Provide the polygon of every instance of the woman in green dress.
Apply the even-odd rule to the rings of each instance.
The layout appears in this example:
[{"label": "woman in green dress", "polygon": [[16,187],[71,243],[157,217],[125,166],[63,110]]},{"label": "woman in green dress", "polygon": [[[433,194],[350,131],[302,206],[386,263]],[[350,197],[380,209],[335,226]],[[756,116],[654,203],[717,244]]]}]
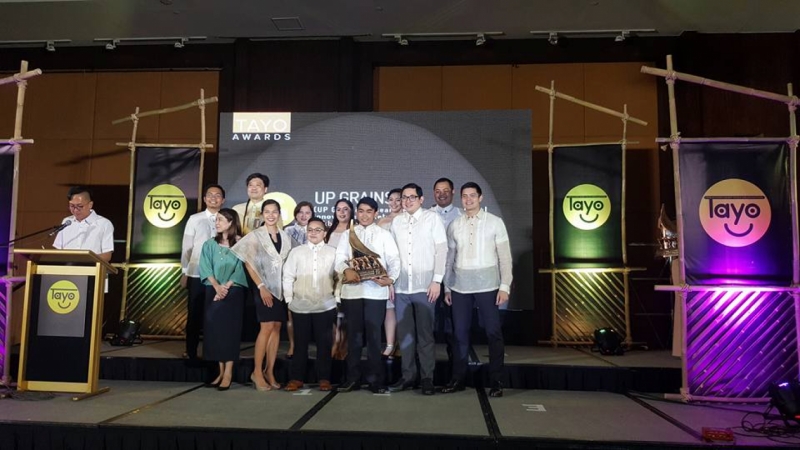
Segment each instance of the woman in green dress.
[{"label": "woman in green dress", "polygon": [[217,235],[203,244],[199,266],[201,279],[206,286],[203,355],[204,359],[219,362],[219,374],[214,381],[206,385],[222,391],[229,389],[231,384],[233,363],[239,360],[242,318],[247,281],[243,265],[230,248],[239,240],[241,232],[238,215],[233,209],[223,208],[218,211],[215,222]]}]

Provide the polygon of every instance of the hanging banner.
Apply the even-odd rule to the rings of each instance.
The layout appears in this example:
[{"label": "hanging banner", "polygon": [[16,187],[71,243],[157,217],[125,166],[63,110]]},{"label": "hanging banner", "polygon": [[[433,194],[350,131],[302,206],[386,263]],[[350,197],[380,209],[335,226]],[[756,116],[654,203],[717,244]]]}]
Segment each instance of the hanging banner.
[{"label": "hanging banner", "polygon": [[766,285],[789,286],[792,280],[792,234],[788,166],[789,151],[787,143],[682,143],[680,149],[680,186],[683,217],[684,257],[687,283],[691,285]]},{"label": "hanging banner", "polygon": [[600,268],[619,267],[623,266],[622,249],[622,146],[616,144],[573,147],[558,147],[553,150],[553,208],[554,220],[553,225],[554,259],[556,268]]},{"label": "hanging banner", "polygon": [[197,211],[198,191],[198,184],[200,177],[200,159],[201,153],[199,148],[166,148],[138,147],[135,153],[136,157],[133,187],[134,194],[130,262],[174,262],[180,259],[182,236],[188,217]]}]

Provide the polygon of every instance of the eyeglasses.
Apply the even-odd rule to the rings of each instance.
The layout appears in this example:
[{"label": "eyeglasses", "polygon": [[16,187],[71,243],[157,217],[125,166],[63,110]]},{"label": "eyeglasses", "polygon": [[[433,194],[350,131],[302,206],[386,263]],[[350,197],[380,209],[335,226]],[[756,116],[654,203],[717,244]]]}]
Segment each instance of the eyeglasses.
[{"label": "eyeglasses", "polygon": [[412,196],[402,196],[401,199],[403,201],[409,201],[414,202],[419,198],[421,197],[414,195],[410,195]]},{"label": "eyeglasses", "polygon": [[224,197],[220,194],[213,194],[209,193],[204,196],[207,198],[218,198],[220,199]]},{"label": "eyeglasses", "polygon": [[74,210],[78,210],[78,211],[82,210],[85,206],[86,205],[80,204],[75,204],[69,203],[69,209]]},{"label": "eyeglasses", "polygon": [[307,231],[309,233],[320,233],[326,231],[322,228],[308,228]]}]

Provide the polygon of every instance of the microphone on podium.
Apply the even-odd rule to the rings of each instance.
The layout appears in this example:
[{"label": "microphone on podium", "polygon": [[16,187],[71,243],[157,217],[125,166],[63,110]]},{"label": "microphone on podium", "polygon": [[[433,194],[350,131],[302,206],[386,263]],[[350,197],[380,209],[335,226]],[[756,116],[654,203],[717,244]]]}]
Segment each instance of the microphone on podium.
[{"label": "microphone on podium", "polygon": [[52,231],[47,235],[49,236],[53,236],[70,225],[71,225],[72,221],[71,220],[67,220],[61,224],[57,226],[53,227]]}]

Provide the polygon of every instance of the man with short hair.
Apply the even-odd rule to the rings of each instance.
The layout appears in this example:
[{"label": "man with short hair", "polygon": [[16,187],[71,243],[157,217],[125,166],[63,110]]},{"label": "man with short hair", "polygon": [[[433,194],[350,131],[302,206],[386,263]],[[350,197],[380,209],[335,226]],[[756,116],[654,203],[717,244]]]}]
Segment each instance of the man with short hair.
[{"label": "man with short hair", "polygon": [[445,301],[452,306],[455,340],[452,380],[441,390],[445,394],[463,390],[467,372],[469,341],[473,307],[477,308],[484,324],[489,346],[489,369],[491,385],[489,396],[502,398],[503,392],[502,380],[504,359],[504,345],[498,307],[508,301],[512,276],[512,260],[508,235],[502,219],[481,209],[482,189],[477,183],[469,182],[461,187],[461,197],[465,214],[452,222],[447,231],[448,243],[447,274],[445,278]]},{"label": "man with short hair", "polygon": [[400,273],[395,286],[395,296],[398,336],[402,357],[402,377],[388,389],[393,393],[414,387],[417,369],[415,356],[419,356],[422,395],[434,395],[433,377],[435,362],[435,344],[433,336],[434,324],[434,305],[440,293],[442,279],[444,274],[447,251],[447,240],[442,220],[433,212],[421,208],[424,201],[422,188],[412,182],[403,187],[401,199],[405,211],[393,220],[391,230],[399,249],[401,264]]},{"label": "man with short hair", "polygon": [[[345,231],[337,246],[336,255],[336,270],[344,280],[341,290],[342,308],[348,323],[348,345],[346,381],[338,388],[338,392],[348,392],[359,389],[361,374],[360,367],[364,336],[367,343],[367,372],[365,377],[372,393],[386,393],[384,370],[382,364],[381,327],[385,319],[387,300],[393,299],[393,285],[400,272],[400,259],[397,246],[390,232],[378,226],[375,222],[378,212],[378,204],[372,197],[364,197],[358,202],[356,210],[357,225]],[[355,237],[370,251],[376,253],[387,274],[376,278],[362,280],[356,270],[348,265],[348,261],[358,255],[359,249],[352,247],[350,243],[350,233],[355,233]],[[374,267],[360,267],[364,270]]]},{"label": "man with short hair", "polygon": [[263,224],[261,208],[264,198],[269,188],[270,181],[268,176],[260,173],[252,173],[247,177],[246,181],[248,200],[244,203],[236,204],[233,208],[239,216],[240,221],[242,225],[242,234],[244,235],[254,230]]},{"label": "man with short hair", "polygon": [[[446,231],[451,222],[461,216],[461,210],[453,204],[454,186],[452,181],[449,178],[444,177],[437,179],[433,186],[434,192],[434,197],[436,204],[429,209],[435,213],[442,219]],[[445,341],[449,363],[452,363],[452,357],[454,344],[452,314],[452,309],[444,300],[444,290],[443,288],[435,305],[435,339],[439,342]]]},{"label": "man with short hair", "polygon": [[75,186],[69,189],[67,197],[69,202],[68,206],[72,215],[62,220],[62,225],[70,223],[59,231],[52,246],[58,249],[74,249],[89,250],[95,253],[103,261],[110,262],[114,247],[113,235],[114,229],[113,224],[107,219],[97,214],[93,209],[93,204],[91,192],[87,186]]},{"label": "man with short hair", "polygon": [[313,334],[316,344],[316,368],[320,391],[326,392],[333,389],[330,382],[333,338],[331,327],[336,319],[336,300],[334,296],[334,266],[337,254],[334,248],[325,244],[325,223],[317,217],[311,217],[307,223],[307,242],[292,249],[283,267],[282,283],[285,300],[293,316],[296,351],[290,366],[289,375],[290,380],[285,387],[286,391],[296,391],[304,386],[308,356],[308,348]]},{"label": "man with short hair", "polygon": [[210,184],[206,186],[203,199],[206,206],[205,210],[191,215],[187,221],[182,240],[181,263],[182,275],[180,285],[188,290],[187,305],[186,338],[186,349],[183,357],[192,360],[197,359],[197,348],[204,318],[205,287],[200,279],[199,268],[200,256],[204,242],[216,235],[215,221],[217,213],[225,202],[225,191],[219,184]]},{"label": "man with short hair", "polygon": [[461,210],[452,204],[454,193],[454,187],[453,182],[448,178],[444,177],[438,179],[434,184],[434,197],[436,204],[429,209],[440,216],[446,229],[452,221],[462,215]]}]

